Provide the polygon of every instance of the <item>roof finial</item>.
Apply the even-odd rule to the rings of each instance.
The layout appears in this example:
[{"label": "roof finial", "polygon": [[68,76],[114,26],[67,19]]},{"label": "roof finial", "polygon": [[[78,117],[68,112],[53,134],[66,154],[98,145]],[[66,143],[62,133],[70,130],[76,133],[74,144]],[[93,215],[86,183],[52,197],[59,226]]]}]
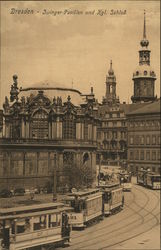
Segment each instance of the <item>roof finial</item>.
[{"label": "roof finial", "polygon": [[112,68],[112,60],[110,60],[110,67],[109,72],[108,70],[109,75],[113,75],[114,73],[113,69]]},{"label": "roof finial", "polygon": [[110,70],[112,70],[112,59],[110,62]]},{"label": "roof finial", "polygon": [[146,39],[146,13],[144,9],[144,22],[143,35],[143,39]]}]

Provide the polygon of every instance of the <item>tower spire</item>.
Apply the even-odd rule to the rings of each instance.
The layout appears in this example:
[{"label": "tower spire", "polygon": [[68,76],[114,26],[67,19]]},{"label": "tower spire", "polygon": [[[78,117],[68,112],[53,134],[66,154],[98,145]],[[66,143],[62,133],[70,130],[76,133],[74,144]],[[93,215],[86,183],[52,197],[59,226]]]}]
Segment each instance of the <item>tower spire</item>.
[{"label": "tower spire", "polygon": [[109,72],[108,70],[109,75],[114,75],[114,72],[112,68],[112,60],[110,60],[110,67]]},{"label": "tower spire", "polygon": [[112,70],[112,60],[110,60],[110,70]]},{"label": "tower spire", "polygon": [[144,9],[144,22],[143,35],[143,39],[146,39],[146,13]]},{"label": "tower spire", "polygon": [[135,70],[133,75],[134,87],[134,94],[131,98],[131,99],[133,103],[138,102],[145,102],[155,100],[154,93],[154,88],[156,77],[155,72],[151,69],[150,64],[150,55],[151,51],[148,49],[149,41],[146,36],[146,14],[144,9],[144,13],[143,32],[143,37],[140,43],[141,47],[141,48],[139,51],[139,67]]},{"label": "tower spire", "polygon": [[147,38],[146,37],[146,13],[144,9],[144,19],[143,32],[143,38],[140,43],[142,47],[146,47],[147,48],[149,44],[149,42]]}]

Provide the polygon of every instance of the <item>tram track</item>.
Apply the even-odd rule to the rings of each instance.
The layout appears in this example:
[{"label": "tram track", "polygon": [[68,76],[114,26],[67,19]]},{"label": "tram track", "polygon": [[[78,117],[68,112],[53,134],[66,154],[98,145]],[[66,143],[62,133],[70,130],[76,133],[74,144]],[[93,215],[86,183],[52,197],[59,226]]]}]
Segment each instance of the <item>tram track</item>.
[{"label": "tram track", "polygon": [[[125,216],[123,218],[116,222],[119,223],[125,220],[126,219],[127,219],[133,216],[135,214],[131,215],[131,214],[128,216],[127,217],[125,213]],[[130,206],[135,203],[135,195],[132,191],[131,193],[133,197],[132,202],[131,201]],[[142,210],[144,207],[145,206],[146,206],[149,201],[148,199],[143,206],[141,206],[139,210],[138,211],[138,212]],[[96,232],[103,230],[101,229],[105,229],[107,226],[107,225],[103,226],[102,228],[102,226],[96,230],[98,231]],[[79,235],[71,238],[73,238],[74,239],[83,237]],[[110,223],[109,225],[108,223],[108,227],[113,226],[113,223]],[[92,232],[88,232],[89,235],[94,233]],[[124,205],[128,208],[130,207],[126,204]],[[125,212],[125,210],[124,210],[121,212]],[[109,218],[105,218],[105,220],[107,219]]]},{"label": "tram track", "polygon": [[[158,206],[159,200],[159,196],[154,193],[153,193],[156,198],[157,198],[157,202],[154,208],[150,211],[146,209],[146,207],[150,200],[150,198],[147,194],[146,192],[142,191],[142,189],[140,188],[134,188],[139,189],[140,192],[143,193],[146,198],[146,204],[145,202],[144,206],[140,206],[136,201],[136,198],[134,193],[132,193],[133,195],[133,203],[135,203],[140,208],[137,212],[135,209],[131,208],[132,202],[129,207],[128,205],[127,205],[129,209],[133,211],[135,215],[139,215],[140,218],[136,220],[136,219],[130,222],[132,226],[131,230],[134,229],[136,229],[136,226],[134,228],[133,224],[141,220],[141,224],[140,222],[137,226],[144,225],[145,217],[148,217],[146,216],[150,215],[153,217],[146,221],[146,223],[147,223],[155,218],[156,222],[155,223],[152,227],[148,228],[148,230],[144,230],[143,232],[135,233],[135,235],[133,235],[127,238],[116,242],[117,243],[108,244],[102,248],[100,249],[103,249],[111,247],[117,245],[130,239],[134,238],[143,233],[147,232],[157,225],[159,224],[159,220],[157,217],[157,215],[161,213],[159,213],[156,215],[153,213],[156,209]],[[116,229],[102,234],[102,233],[96,236],[94,239],[97,239],[97,244],[102,243],[103,239],[99,240],[101,236],[101,238],[110,234],[114,233],[119,230],[122,229],[127,228],[127,226],[129,226],[129,223]],[[84,247],[82,246],[79,247],[79,249],[88,249],[90,247],[95,246],[97,245],[92,243],[93,244],[89,244]],[[82,243],[84,243],[84,241],[82,241],[77,243],[76,243],[70,247],[72,247],[72,249],[78,249],[73,247],[78,246]],[[121,234],[117,234],[117,236],[117,237],[122,235],[129,231],[129,227],[128,228],[128,230],[120,233]],[[140,212],[141,210],[146,212],[146,215],[141,215]],[[107,226],[107,225],[102,228],[98,231],[104,230]],[[88,235],[93,234],[93,232],[89,232]],[[86,240],[86,243],[91,241],[91,238],[90,240]],[[116,236],[112,237],[111,235],[110,240]],[[121,220],[119,220],[118,223],[123,220],[125,220],[123,219]],[[108,228],[111,224],[112,226],[112,223],[108,225]]]},{"label": "tram track", "polygon": [[[122,243],[127,241],[128,240],[135,238],[138,236],[140,236],[140,235],[145,233],[149,231],[153,228],[159,224],[160,224],[160,222],[156,215],[155,215],[150,212],[150,214],[151,214],[155,217],[156,221],[156,224],[147,230],[146,230],[141,233],[140,232],[137,234],[135,234],[135,235],[125,239],[116,243],[109,245],[106,246],[102,248],[101,248],[97,250],[101,250],[106,249],[110,247],[115,246]],[[155,194],[157,193],[153,193],[156,198],[157,196],[157,203],[153,209],[152,211],[154,211],[158,204],[159,203],[160,203],[159,197]],[[147,221],[148,222],[154,218],[152,218]],[[146,194],[147,195],[143,190],[142,193]],[[156,214],[159,215],[160,215],[160,211],[159,213]],[[150,190],[150,191],[154,192],[151,190]]]}]

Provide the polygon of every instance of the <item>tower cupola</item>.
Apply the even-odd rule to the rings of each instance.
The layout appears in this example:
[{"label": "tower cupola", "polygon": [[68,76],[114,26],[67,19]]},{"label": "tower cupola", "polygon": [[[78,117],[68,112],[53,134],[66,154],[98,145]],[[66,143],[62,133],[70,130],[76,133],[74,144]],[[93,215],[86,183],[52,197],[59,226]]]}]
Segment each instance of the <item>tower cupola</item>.
[{"label": "tower cupola", "polygon": [[103,98],[103,103],[113,104],[119,102],[119,100],[116,96],[116,77],[114,73],[114,71],[112,65],[112,59],[110,62],[110,69],[108,71],[108,75],[106,77],[106,95],[104,99]]},{"label": "tower cupola", "polygon": [[146,15],[144,10],[144,18],[143,33],[143,37],[141,41],[140,42],[141,47],[139,51],[139,65],[136,69],[133,74],[134,88],[134,94],[131,98],[131,99],[133,103],[138,102],[143,102],[152,101],[156,99],[156,97],[154,97],[154,91],[156,76],[154,70],[151,68],[150,63],[150,52],[151,52],[148,48],[149,44],[149,40],[147,39],[146,32]]}]

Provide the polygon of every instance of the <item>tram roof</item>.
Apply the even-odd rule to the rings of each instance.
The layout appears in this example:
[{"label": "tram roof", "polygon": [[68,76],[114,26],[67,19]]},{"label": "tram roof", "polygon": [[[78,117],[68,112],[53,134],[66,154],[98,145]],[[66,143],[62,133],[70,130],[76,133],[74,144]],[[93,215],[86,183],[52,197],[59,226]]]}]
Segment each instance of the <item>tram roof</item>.
[{"label": "tram roof", "polygon": [[0,215],[0,220],[13,219],[19,219],[31,217],[40,216],[50,214],[56,214],[60,213],[64,211],[71,211],[74,209],[70,207],[62,207],[60,208],[48,210],[38,211],[29,213],[25,214],[27,213],[18,214],[2,215]]},{"label": "tram roof", "polygon": [[119,185],[111,186],[104,185],[101,185],[100,188],[102,192],[106,191],[106,192],[110,191],[109,192],[117,189],[121,189],[123,188]]},{"label": "tram roof", "polygon": [[40,210],[44,209],[48,210],[54,208],[62,207],[65,205],[62,203],[55,202],[51,203],[46,203],[34,205],[24,206],[15,207],[7,208],[0,208],[0,216],[1,214],[14,213],[18,213],[27,212],[35,210]]},{"label": "tram roof", "polygon": [[161,177],[161,175],[160,174],[152,173],[154,172],[150,172],[148,173],[147,174],[147,175],[157,177]]},{"label": "tram roof", "polygon": [[99,190],[98,188],[94,189],[91,189],[79,191],[74,192],[68,195],[71,196],[81,196],[79,197],[84,196],[94,194],[100,191]]},{"label": "tram roof", "polygon": [[120,183],[119,182],[115,182],[115,183],[101,184],[97,187],[100,188],[98,187],[104,188],[102,187],[109,188],[116,187],[120,186]]}]

